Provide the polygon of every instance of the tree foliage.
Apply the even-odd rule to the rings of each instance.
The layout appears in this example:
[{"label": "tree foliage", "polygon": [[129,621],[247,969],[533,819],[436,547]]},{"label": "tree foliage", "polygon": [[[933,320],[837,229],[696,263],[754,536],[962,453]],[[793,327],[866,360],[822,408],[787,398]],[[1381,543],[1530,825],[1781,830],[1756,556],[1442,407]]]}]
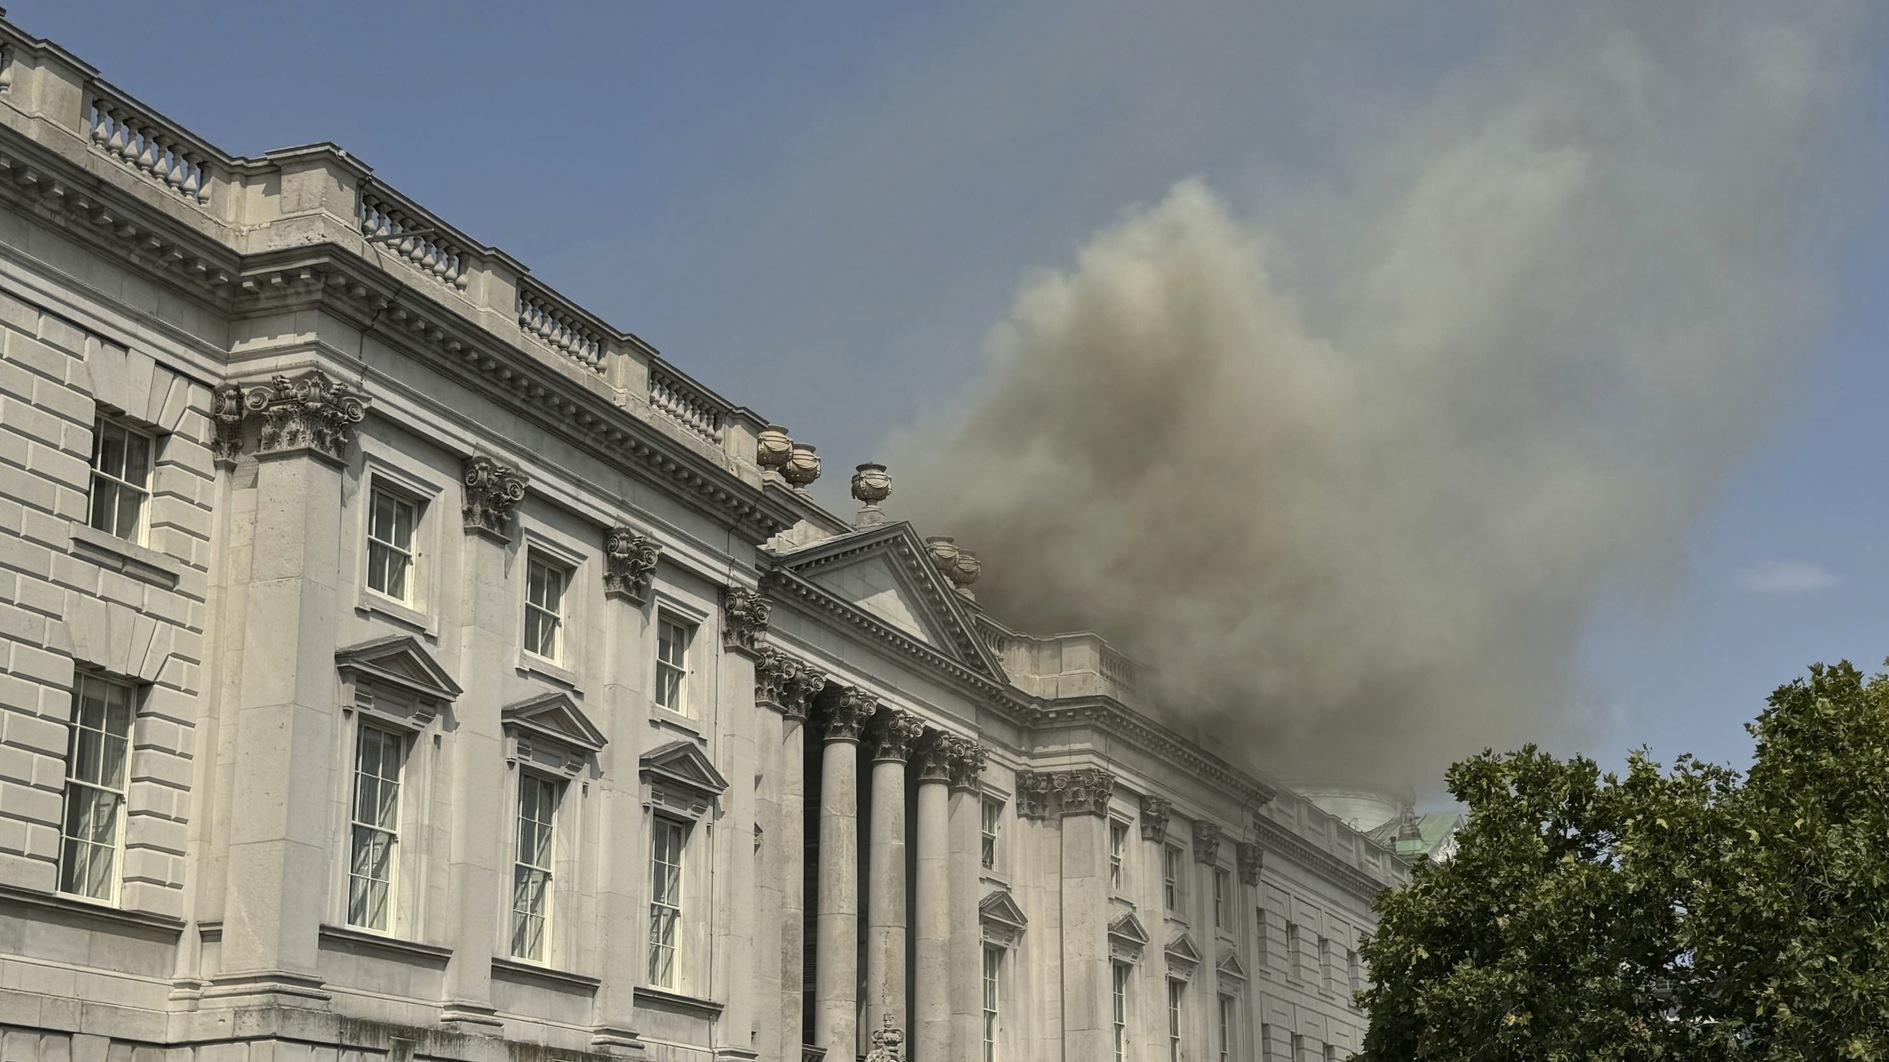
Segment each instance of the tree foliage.
[{"label": "tree foliage", "polygon": [[1757,742],[1748,775],[1683,756],[1669,771],[1637,752],[1618,775],[1585,758],[1557,759],[1532,747],[1510,754],[1485,753],[1451,768],[1448,786],[1469,811],[1454,859],[1418,867],[1409,885],[1378,898],[1379,927],[1362,949],[1374,979],[1361,998],[1371,1017],[1361,1058],[1373,1062],[1469,1062],[1473,1060],[1779,1060],[1889,1059],[1889,675],[1865,676],[1847,663],[1812,667],[1807,677],[1779,688],[1750,730]]}]

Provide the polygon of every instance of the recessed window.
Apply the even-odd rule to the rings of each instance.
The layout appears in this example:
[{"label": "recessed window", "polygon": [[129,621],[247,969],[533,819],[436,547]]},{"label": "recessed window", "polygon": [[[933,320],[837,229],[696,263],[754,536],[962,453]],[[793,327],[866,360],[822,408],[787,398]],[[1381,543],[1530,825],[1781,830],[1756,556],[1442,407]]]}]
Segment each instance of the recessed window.
[{"label": "recessed window", "polygon": [[1355,995],[1361,990],[1361,966],[1358,952],[1354,949],[1347,949],[1346,955],[1347,965],[1347,977],[1350,992]]},{"label": "recessed window", "polygon": [[1231,890],[1230,875],[1226,869],[1216,866],[1213,871],[1213,881],[1214,917],[1216,929],[1227,929],[1230,919],[1228,907]]},{"label": "recessed window", "polygon": [[1292,1033],[1290,1040],[1291,1047],[1290,1047],[1292,1059],[1297,1062],[1303,1058],[1304,1044],[1304,1038],[1302,1034],[1296,1033]]},{"label": "recessed window", "polygon": [[1337,1050],[1335,1046],[1327,1044],[1323,1050],[1323,1056],[1324,1062],[1337,1062]]},{"label": "recessed window", "polygon": [[347,924],[384,932],[390,929],[392,896],[395,881],[400,787],[406,740],[400,735],[366,724],[358,729],[351,823]]},{"label": "recessed window", "polygon": [[1171,977],[1168,981],[1168,1028],[1169,1062],[1183,1062],[1184,1055],[1182,1013],[1184,998],[1185,982]]},{"label": "recessed window", "polygon": [[980,862],[983,869],[993,870],[998,866],[999,840],[1004,804],[1002,800],[990,797],[984,797],[981,806],[981,835]]},{"label": "recessed window", "polygon": [[412,604],[415,558],[414,538],[420,511],[418,502],[377,484],[371,492],[368,530],[367,581],[369,588],[401,603]]},{"label": "recessed window", "polygon": [[117,867],[124,813],[129,737],[134,710],[134,688],[80,671],[76,676],[67,761],[59,887],[62,892],[105,901],[114,900],[118,881]]},{"label": "recessed window", "polygon": [[1304,979],[1304,960],[1300,937],[1300,927],[1295,923],[1289,921],[1286,925],[1286,946],[1291,976],[1295,979]]},{"label": "recessed window", "polygon": [[547,660],[559,660],[564,593],[568,580],[569,570],[534,553],[528,559],[527,578],[527,594],[524,622],[524,647],[527,652]]},{"label": "recessed window", "polygon": [[1169,845],[1164,847],[1163,868],[1163,884],[1165,909],[1170,913],[1178,913],[1181,909],[1181,892],[1182,870],[1184,863],[1184,854],[1178,846]]},{"label": "recessed window", "polygon": [[1127,1062],[1129,1000],[1131,968],[1127,963],[1111,962],[1112,980],[1111,984],[1114,1055],[1116,1062]]},{"label": "recessed window", "polygon": [[649,983],[657,987],[671,989],[676,987],[679,936],[682,913],[682,860],[686,836],[686,826],[665,818],[655,818],[652,835],[650,925]]},{"label": "recessed window", "polygon": [[1126,823],[1111,819],[1109,826],[1109,868],[1111,887],[1114,891],[1119,893],[1123,886],[1126,848],[1129,828]]},{"label": "recessed window", "polygon": [[1272,1062],[1273,1058],[1270,1025],[1263,1022],[1260,1027],[1260,1062]]},{"label": "recessed window", "polygon": [[1334,991],[1335,969],[1332,960],[1331,943],[1329,939],[1324,937],[1319,937],[1317,943],[1319,968],[1318,973],[1321,988],[1327,991]]},{"label": "recessed window", "polygon": [[997,1051],[999,1024],[1000,979],[1004,952],[1002,948],[987,944],[983,948],[983,1056],[984,1062],[997,1062],[998,1055]]},{"label": "recessed window", "polygon": [[546,931],[551,907],[553,840],[554,819],[562,788],[558,782],[528,773],[520,776],[517,813],[517,826],[513,892],[511,949],[513,956],[533,961],[544,961],[546,957]]},{"label": "recessed window", "polygon": [[655,701],[658,706],[679,713],[687,713],[687,681],[689,670],[688,656],[695,632],[694,626],[668,615],[659,615],[657,626],[657,651],[655,685]]},{"label": "recessed window", "polygon": [[96,421],[91,466],[90,527],[137,544],[142,544],[149,502],[154,443],[152,437],[113,418],[101,417]]},{"label": "recessed window", "polygon": [[1235,1002],[1232,996],[1220,995],[1217,999],[1217,1014],[1219,1062],[1229,1062],[1235,1055],[1234,1041],[1236,1026],[1234,1015]]}]

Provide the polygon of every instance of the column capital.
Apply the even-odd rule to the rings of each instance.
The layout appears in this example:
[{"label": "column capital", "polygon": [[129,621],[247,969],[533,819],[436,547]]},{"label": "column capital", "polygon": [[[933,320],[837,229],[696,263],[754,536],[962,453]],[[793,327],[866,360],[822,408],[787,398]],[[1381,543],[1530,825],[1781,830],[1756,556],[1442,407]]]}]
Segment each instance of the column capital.
[{"label": "column capital", "polygon": [[790,721],[805,721],[811,698],[825,685],[825,675],[823,671],[771,645],[762,644],[755,653],[755,706],[779,712]]},{"label": "column capital", "polygon": [[1140,802],[1140,814],[1139,819],[1141,836],[1146,840],[1164,843],[1171,809],[1171,802],[1165,798],[1149,795],[1142,795]]},{"label": "column capital", "polygon": [[1237,862],[1241,881],[1248,886],[1255,886],[1259,884],[1263,863],[1263,852],[1257,843],[1238,842],[1236,848]]},{"label": "column capital", "polygon": [[466,531],[485,535],[509,542],[512,519],[516,508],[525,496],[528,479],[519,469],[504,464],[489,456],[476,454],[466,459],[463,474],[464,496],[462,515]]},{"label": "column capital", "polygon": [[319,368],[312,368],[298,376],[274,375],[266,385],[249,386],[227,384],[217,387],[212,394],[212,417],[215,429],[212,447],[216,461],[233,465],[242,450],[245,422],[253,418],[261,420],[256,453],[259,457],[304,454],[343,465],[353,438],[353,426],[364,420],[369,400],[347,385],[335,382]]},{"label": "column capital", "polygon": [[1116,780],[1110,772],[1099,768],[1084,768],[1057,772],[1052,776],[1052,783],[1060,799],[1062,817],[1081,815],[1106,816]]},{"label": "column capital", "polygon": [[1050,804],[1054,795],[1052,776],[1045,772],[1023,771],[1016,774],[1016,807],[1020,817],[1039,820],[1048,818]]},{"label": "column capital", "polygon": [[604,542],[605,570],[603,576],[606,597],[619,598],[639,606],[645,602],[661,553],[661,546],[652,538],[626,525],[616,525],[606,532]]},{"label": "column capital", "polygon": [[964,740],[939,731],[926,731],[918,741],[914,753],[918,780],[920,784],[933,783],[950,783],[955,744]]},{"label": "column capital", "polygon": [[987,752],[981,744],[973,740],[958,738],[953,739],[950,754],[950,778],[952,790],[962,792],[973,792],[979,789],[981,774],[987,763]]},{"label": "column capital", "polygon": [[1196,821],[1193,825],[1193,848],[1196,861],[1205,864],[1212,864],[1216,862],[1221,840],[1221,830],[1217,825],[1206,822]]},{"label": "column capital", "polygon": [[858,742],[862,728],[879,707],[879,701],[866,690],[856,687],[846,687],[826,706],[822,720],[825,739],[830,742]]},{"label": "column capital", "polygon": [[722,637],[724,650],[752,655],[758,650],[769,625],[771,602],[757,590],[741,587],[729,587],[723,595],[723,612]]},{"label": "column capital", "polygon": [[876,716],[867,730],[867,738],[870,743],[872,762],[906,762],[924,729],[921,721],[911,713],[900,709],[884,708]]}]

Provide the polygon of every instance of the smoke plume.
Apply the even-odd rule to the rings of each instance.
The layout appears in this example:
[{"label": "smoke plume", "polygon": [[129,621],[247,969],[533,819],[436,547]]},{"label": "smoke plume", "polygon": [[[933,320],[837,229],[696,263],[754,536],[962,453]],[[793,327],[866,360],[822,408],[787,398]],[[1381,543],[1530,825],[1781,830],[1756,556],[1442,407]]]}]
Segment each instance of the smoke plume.
[{"label": "smoke plume", "polygon": [[1790,5],[1632,5],[1561,19],[1552,32],[1514,35],[1426,99],[1363,133],[1330,178],[1240,207],[1193,178],[1092,236],[1068,268],[1029,278],[989,342],[988,370],[967,397],[891,444],[900,514],[977,550],[986,567],[979,594],[994,616],[1033,631],[1097,630],[1157,669],[1156,711],[1217,736],[1216,745],[1296,780],[1410,783],[1432,793],[1446,763],[1484,746],[1591,739],[1599,722],[1570,663],[1597,596],[1609,587],[1659,587],[1683,566],[1686,531],[1725,484],[1808,348],[1821,306],[1813,280],[1822,146],[1838,104],[1843,20]]}]

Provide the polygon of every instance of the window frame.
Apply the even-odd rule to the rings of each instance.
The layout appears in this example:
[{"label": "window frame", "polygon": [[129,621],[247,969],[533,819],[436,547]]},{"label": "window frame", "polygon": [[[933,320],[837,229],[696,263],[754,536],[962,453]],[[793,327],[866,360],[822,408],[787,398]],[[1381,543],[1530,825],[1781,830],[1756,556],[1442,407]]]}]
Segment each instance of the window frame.
[{"label": "window frame", "polygon": [[[132,736],[138,714],[140,690],[138,685],[83,668],[75,670],[61,800],[60,841],[56,872],[56,892],[90,903],[117,906],[122,889],[125,837],[128,821],[128,795],[133,747]],[[70,831],[74,812],[73,793],[76,787],[117,798],[111,814],[111,841],[108,846],[93,839],[74,836]],[[68,875],[75,871],[74,844],[81,850],[107,849],[109,854],[104,895],[68,887]],[[79,776],[76,770],[84,732],[97,733],[97,758],[101,776],[112,740],[123,743],[118,758],[119,783],[115,788],[104,784],[104,778],[90,779]],[[85,727],[83,715],[86,689],[93,684],[121,694],[124,728],[122,736],[111,731],[113,709],[109,693],[100,699],[100,727]],[[88,853],[84,869],[89,872],[98,853]]]},{"label": "window frame", "polygon": [[[649,901],[650,931],[646,938],[647,959],[644,970],[646,984],[665,991],[679,992],[684,982],[686,889],[686,859],[692,824],[667,815],[652,815],[651,822],[649,857],[650,886]],[[667,866],[672,872],[673,886],[668,899],[658,899],[658,866]],[[658,938],[658,907],[669,911],[670,942],[665,945]],[[657,842],[664,836],[674,836],[673,862],[662,862]],[[656,977],[656,957],[663,947],[669,952],[667,978],[660,980]]]},{"label": "window frame", "polygon": [[[514,796],[513,876],[507,947],[509,956],[520,961],[544,965],[552,963],[554,949],[554,928],[557,909],[556,896],[557,821],[566,791],[566,780],[532,770],[520,770]],[[536,793],[540,816],[531,821],[542,832],[542,865],[530,862],[524,852],[527,793]],[[520,919],[535,918],[539,921],[537,954],[526,953],[519,948]],[[520,909],[520,876],[539,875],[540,879],[536,892],[538,910]]]},{"label": "window frame", "polygon": [[[402,850],[400,838],[407,784],[407,768],[413,748],[413,732],[363,718],[354,728],[347,794],[347,843],[344,862],[343,923],[351,929],[390,936],[398,933]],[[355,918],[355,882],[358,877],[372,884],[376,879],[356,873],[360,862],[360,840],[363,829],[387,836],[386,876],[382,908],[385,924],[377,926]],[[389,814],[390,826],[365,820],[360,816],[365,742],[371,733],[381,742],[379,763],[386,763],[386,742],[392,742],[396,754],[392,778],[383,773],[375,775],[377,797],[380,788],[392,781],[393,799]]]},{"label": "window frame", "polygon": [[1230,932],[1231,910],[1230,905],[1232,888],[1231,883],[1231,875],[1228,869],[1215,864],[1212,868],[1213,886],[1213,907],[1214,927],[1217,932]]},{"label": "window frame", "polygon": [[1167,915],[1178,917],[1185,913],[1185,895],[1184,880],[1186,856],[1180,846],[1169,843],[1163,843],[1163,889],[1164,909]]},{"label": "window frame", "polygon": [[1167,979],[1168,1045],[1169,1049],[1168,1054],[1169,1062],[1184,1062],[1185,1055],[1183,1010],[1185,1001],[1185,990],[1187,981],[1169,975]]},{"label": "window frame", "polygon": [[[523,653],[529,658],[564,667],[569,656],[566,634],[569,625],[566,604],[576,568],[561,556],[534,545],[526,550],[526,577],[524,581],[524,607],[521,619],[521,644]],[[555,609],[533,599],[533,577],[540,568],[549,576],[556,576]],[[532,641],[534,612],[543,623],[542,617],[550,617],[550,653],[543,652],[543,633],[541,628],[537,646]]]},{"label": "window frame", "polygon": [[1005,950],[1001,945],[985,942],[982,946],[982,974],[983,1056],[984,1062],[998,1062],[1000,1057],[998,1050],[1001,1016],[1002,973]]},{"label": "window frame", "polygon": [[[159,437],[157,433],[135,425],[126,417],[100,409],[95,415],[93,448],[88,463],[87,508],[86,525],[102,533],[140,547],[147,544],[151,505],[154,499]],[[130,534],[121,534],[117,528],[120,505],[125,492],[133,493],[140,499],[135,524]],[[106,471],[101,465],[108,430],[115,430],[123,436],[119,466],[116,473]],[[130,482],[130,442],[134,437],[144,444],[143,485]],[[99,527],[96,521],[100,495],[101,480],[112,489],[112,528]]]},{"label": "window frame", "polygon": [[1218,1034],[1218,1062],[1231,1062],[1236,1056],[1238,1022],[1237,999],[1234,995],[1224,992],[1217,994],[1216,1019]]},{"label": "window frame", "polygon": [[1007,803],[1002,797],[989,793],[982,793],[980,797],[980,869],[992,873],[998,873],[1003,866],[1001,839],[1004,813]]},{"label": "window frame", "polygon": [[1131,1013],[1133,965],[1119,960],[1111,960],[1111,991],[1112,1025],[1114,1036],[1114,1055],[1116,1062],[1127,1062]]},{"label": "window frame", "polygon": [[[427,512],[429,499],[394,482],[384,474],[372,473],[365,493],[367,499],[363,540],[363,565],[362,586],[366,592],[410,610],[418,611],[425,605],[421,590],[421,562],[426,553],[422,549],[422,528]],[[390,540],[376,537],[376,524],[382,497],[395,506],[410,510],[405,548]],[[374,585],[376,547],[398,555],[403,561],[402,576],[404,593],[399,595]]]},{"label": "window frame", "polygon": [[1111,889],[1119,894],[1125,886],[1128,842],[1130,826],[1127,822],[1111,816],[1108,821],[1109,870]]},{"label": "window frame", "polygon": [[[655,632],[651,694],[651,703],[657,708],[687,717],[692,717],[690,690],[693,671],[693,650],[701,628],[699,622],[673,609],[657,608],[655,616]],[[665,634],[672,629],[682,633],[679,663],[664,658]],[[675,678],[671,703],[664,703],[665,678],[672,673]]]}]

